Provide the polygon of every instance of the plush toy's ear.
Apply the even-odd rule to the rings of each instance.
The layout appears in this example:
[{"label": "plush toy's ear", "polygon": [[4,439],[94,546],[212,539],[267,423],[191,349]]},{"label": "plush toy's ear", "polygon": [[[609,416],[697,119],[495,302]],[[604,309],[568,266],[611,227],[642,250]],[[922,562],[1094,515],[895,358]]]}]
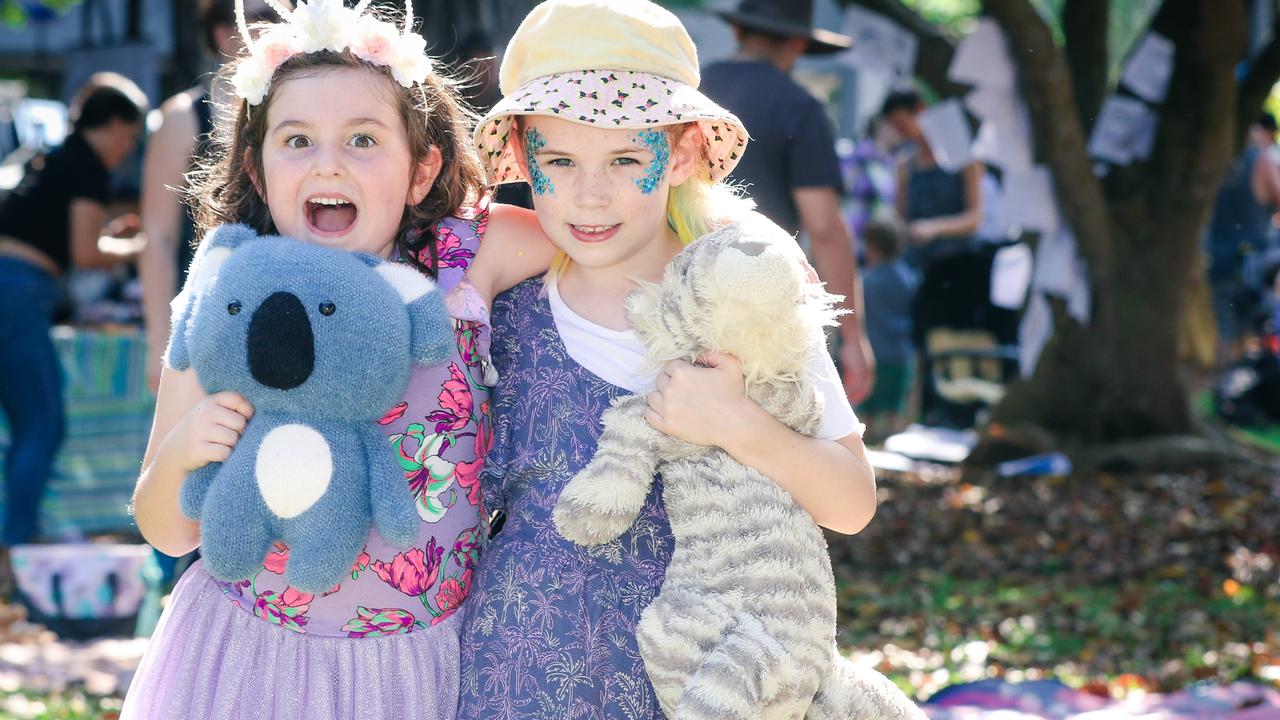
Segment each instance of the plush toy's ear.
[{"label": "plush toy's ear", "polygon": [[454,344],[454,325],[446,310],[442,294],[431,280],[409,266],[396,263],[382,263],[375,270],[397,293],[408,309],[411,323],[411,353],[415,363],[429,365],[442,361],[447,357]]},{"label": "plush toy's ear", "polygon": [[164,356],[165,365],[178,370],[185,370],[191,366],[187,345],[188,328],[198,298],[209,286],[232,251],[246,242],[259,237],[252,229],[245,225],[233,224],[216,227],[206,236],[192,259],[186,282],[182,290],[171,302],[171,330],[169,344]]}]

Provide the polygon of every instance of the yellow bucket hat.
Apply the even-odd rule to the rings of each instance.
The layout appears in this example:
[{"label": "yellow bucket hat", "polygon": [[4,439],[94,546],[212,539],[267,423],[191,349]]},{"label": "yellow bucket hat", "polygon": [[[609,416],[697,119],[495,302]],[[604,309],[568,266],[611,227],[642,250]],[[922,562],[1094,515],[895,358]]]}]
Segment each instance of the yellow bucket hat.
[{"label": "yellow bucket hat", "polygon": [[719,181],[735,167],[749,140],[741,121],[697,90],[700,80],[696,48],[677,16],[647,0],[548,0],[536,6],[522,22],[508,44],[500,70],[500,88],[504,97],[477,125],[474,137],[491,184],[526,181],[509,140],[514,115],[540,115],[608,128],[632,129],[690,122],[699,122],[705,141],[705,156],[712,180]]}]

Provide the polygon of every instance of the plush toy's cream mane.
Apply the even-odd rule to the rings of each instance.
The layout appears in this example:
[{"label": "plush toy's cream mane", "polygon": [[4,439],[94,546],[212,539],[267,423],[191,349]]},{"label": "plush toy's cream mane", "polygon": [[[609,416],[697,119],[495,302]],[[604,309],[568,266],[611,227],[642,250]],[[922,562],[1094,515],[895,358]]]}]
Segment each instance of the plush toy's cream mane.
[{"label": "plush toy's cream mane", "polygon": [[686,247],[669,265],[660,284],[646,284],[627,299],[628,316],[648,351],[647,361],[655,368],[674,358],[693,362],[706,350],[724,351],[740,359],[748,383],[793,381],[807,364],[810,350],[823,343],[823,327],[834,325],[841,312],[834,305],[840,299],[809,281],[800,250],[790,236],[767,221],[755,220],[724,227],[703,237]]}]

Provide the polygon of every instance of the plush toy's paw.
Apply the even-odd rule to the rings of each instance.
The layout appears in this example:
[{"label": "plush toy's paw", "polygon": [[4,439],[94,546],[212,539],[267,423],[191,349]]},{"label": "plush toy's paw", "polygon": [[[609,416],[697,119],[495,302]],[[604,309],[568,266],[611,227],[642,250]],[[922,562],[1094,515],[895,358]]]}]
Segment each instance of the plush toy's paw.
[{"label": "plush toy's paw", "polygon": [[417,537],[420,520],[414,508],[412,498],[407,498],[401,508],[397,509],[393,516],[388,516],[377,524],[378,532],[388,544],[403,549],[412,546]]},{"label": "plush toy's paw", "polygon": [[620,536],[631,526],[643,504],[648,485],[616,479],[594,471],[594,462],[568,483],[558,499],[553,516],[557,529],[563,537],[581,545],[597,545],[606,543]]},{"label": "plush toy's paw", "polygon": [[222,465],[221,463],[211,463],[189,473],[187,478],[180,489],[179,506],[181,513],[186,517],[193,520],[200,520],[204,502],[213,479]]},{"label": "plush toy's paw", "polygon": [[572,501],[567,501],[563,498],[557,504],[554,511],[554,520],[558,531],[565,538],[580,545],[589,546],[604,544],[618,537],[629,528],[633,519],[598,512]]}]

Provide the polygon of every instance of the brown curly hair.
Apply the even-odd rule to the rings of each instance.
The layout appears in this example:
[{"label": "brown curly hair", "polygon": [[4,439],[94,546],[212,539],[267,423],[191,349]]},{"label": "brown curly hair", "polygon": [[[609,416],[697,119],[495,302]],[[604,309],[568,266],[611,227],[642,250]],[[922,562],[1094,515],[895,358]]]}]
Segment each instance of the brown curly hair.
[{"label": "brown curly hair", "polygon": [[[187,201],[192,207],[200,236],[219,224],[245,223],[264,235],[276,232],[268,207],[254,185],[244,159],[248,149],[255,177],[265,177],[262,159],[268,108],[280,86],[289,78],[312,75],[333,68],[364,68],[383,76],[396,99],[397,110],[405,125],[411,152],[411,168],[427,158],[432,147],[440,149],[443,165],[428,194],[419,204],[405,207],[395,242],[399,255],[421,270],[435,276],[438,260],[437,249],[430,232],[419,232],[462,207],[477,203],[485,189],[484,174],[469,133],[476,117],[458,96],[458,82],[438,73],[439,63],[425,82],[406,89],[393,79],[387,67],[370,64],[347,52],[322,51],[295,55],[276,68],[263,103],[253,107],[241,99],[234,120],[215,123],[209,158],[187,174]],[[225,65],[220,72],[220,81],[230,82],[241,59]]]}]

